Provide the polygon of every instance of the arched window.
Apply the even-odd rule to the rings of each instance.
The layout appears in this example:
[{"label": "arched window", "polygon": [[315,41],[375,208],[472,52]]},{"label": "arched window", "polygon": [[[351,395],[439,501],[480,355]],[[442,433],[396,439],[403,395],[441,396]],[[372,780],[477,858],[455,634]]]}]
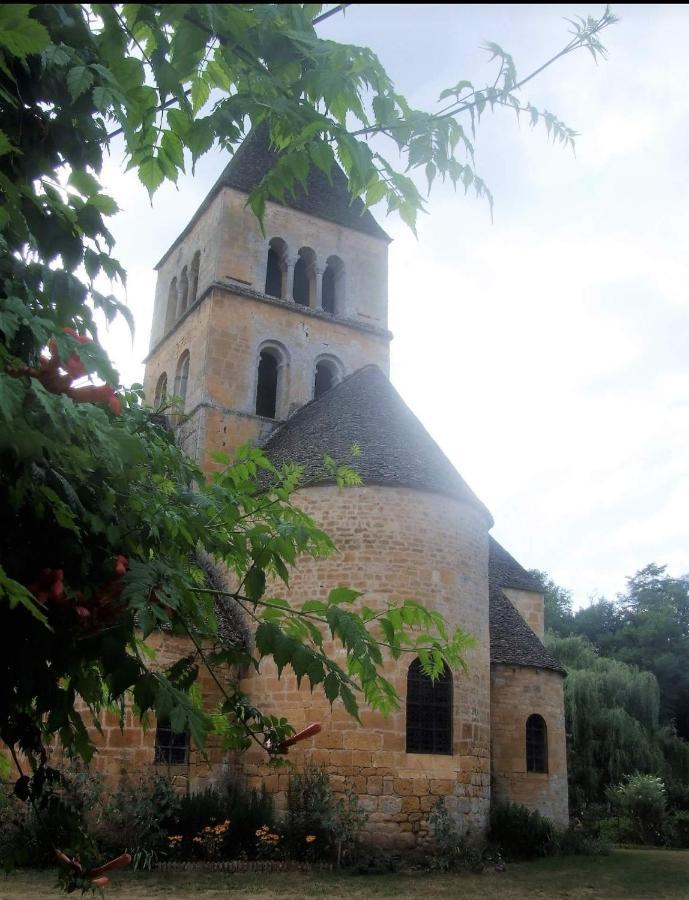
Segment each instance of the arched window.
[{"label": "arched window", "polygon": [[315,306],[316,286],[315,253],[311,248],[303,247],[299,250],[299,257],[294,267],[293,296],[295,303],[306,306]]},{"label": "arched window", "polygon": [[190,270],[189,285],[189,293],[188,306],[191,307],[194,303],[197,297],[200,260],[200,251],[196,251],[193,257]]},{"label": "arched window", "polygon": [[339,380],[339,373],[334,363],[328,360],[320,360],[316,365],[314,383],[314,399],[317,399],[337,384]]},{"label": "arched window", "polygon": [[344,265],[341,259],[336,256],[330,256],[327,261],[327,265],[323,274],[322,289],[322,307],[324,311],[334,315],[342,312],[344,293]]},{"label": "arched window", "polygon": [[156,386],[154,398],[154,406],[156,409],[164,403],[167,397],[167,377],[166,373],[162,373],[159,378]]},{"label": "arched window", "polygon": [[166,313],[166,332],[172,327],[176,319],[177,313],[178,294],[177,289],[177,280],[175,276],[172,280],[170,284],[168,296],[168,303]]},{"label": "arched window", "polygon": [[180,279],[179,301],[178,312],[178,318],[186,311],[188,302],[188,295],[189,285],[188,280],[187,267],[185,266],[182,271]]},{"label": "arched window", "polygon": [[184,403],[186,399],[189,373],[189,364],[190,360],[189,351],[184,351],[180,357],[177,365],[174,389],[175,396],[180,397]]},{"label": "arched window", "polygon": [[423,672],[420,661],[416,658],[409,667],[407,679],[406,722],[406,753],[452,754],[452,674],[447,666],[434,682]]},{"label": "arched window", "polygon": [[526,724],[526,764],[527,772],[538,773],[547,773],[548,767],[547,728],[545,721],[539,714],[533,714],[528,717]]},{"label": "arched window", "polygon": [[283,298],[285,295],[285,277],[287,269],[287,246],[282,238],[272,238],[269,243],[266,274],[265,294],[278,298]]},{"label": "arched window", "polygon": [[256,402],[256,414],[269,418],[276,418],[279,360],[276,352],[271,349],[266,349],[260,352],[258,371]]}]

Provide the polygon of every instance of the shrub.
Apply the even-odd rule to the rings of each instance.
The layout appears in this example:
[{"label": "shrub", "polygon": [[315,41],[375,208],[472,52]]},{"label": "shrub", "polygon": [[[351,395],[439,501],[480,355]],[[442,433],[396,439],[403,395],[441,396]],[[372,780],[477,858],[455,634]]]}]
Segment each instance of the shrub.
[{"label": "shrub", "polygon": [[168,778],[158,773],[145,775],[132,782],[127,773],[123,771],[117,791],[104,804],[100,823],[95,832],[100,845],[106,855],[117,855],[125,849],[132,854],[134,868],[151,868],[159,856],[165,856],[168,848],[167,824],[174,816],[181,803]]},{"label": "shrub", "polygon": [[296,773],[291,776],[287,796],[287,814],[284,824],[284,838],[285,850],[292,858],[310,860],[334,855],[338,865],[342,862],[353,863],[360,834],[367,819],[367,814],[359,808],[357,795],[353,792],[348,793],[344,799],[334,800],[328,774],[318,767],[307,765],[302,773]]},{"label": "shrub", "polygon": [[536,811],[531,811],[518,803],[500,803],[495,805],[491,811],[491,817],[489,838],[507,858],[524,859],[552,855],[558,852],[558,834],[553,823]]},{"label": "shrub", "polygon": [[564,856],[575,855],[609,855],[611,850],[610,841],[601,835],[588,832],[582,828],[577,829],[571,827],[560,832],[557,837],[557,853]]},{"label": "shrub", "polygon": [[667,831],[670,843],[674,846],[684,849],[689,849],[689,811],[683,810],[679,810],[671,814],[669,818]]},{"label": "shrub", "polygon": [[667,814],[667,795],[663,781],[657,776],[646,774],[637,774],[626,778],[624,782],[608,790],[608,796],[615,810],[621,816],[625,816],[633,821],[636,839],[642,843],[649,844],[663,843]]},{"label": "shrub", "polygon": [[475,872],[483,871],[484,866],[482,849],[473,843],[468,834],[464,834],[457,821],[451,814],[443,800],[439,798],[429,816],[429,823],[434,844],[434,851],[429,860],[430,868],[441,871],[464,870]]}]

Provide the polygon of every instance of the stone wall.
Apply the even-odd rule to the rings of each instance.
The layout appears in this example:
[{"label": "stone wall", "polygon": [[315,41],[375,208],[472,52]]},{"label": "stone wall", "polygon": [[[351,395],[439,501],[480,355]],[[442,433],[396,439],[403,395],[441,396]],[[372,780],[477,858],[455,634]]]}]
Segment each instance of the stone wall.
[{"label": "stone wall", "polygon": [[[326,767],[337,796],[352,788],[359,796],[361,805],[369,814],[368,827],[371,841],[383,847],[410,848],[425,840],[428,813],[440,797],[473,829],[485,828],[489,807],[489,736],[490,702],[488,634],[488,545],[485,519],[477,510],[441,496],[412,489],[370,486],[342,491],[330,486],[313,487],[299,493],[298,502],[334,539],[339,552],[326,560],[301,560],[290,578],[289,599],[324,598],[334,586],[345,585],[366,590],[364,602],[370,606],[390,600],[415,598],[440,611],[451,626],[458,626],[474,635],[478,644],[467,653],[468,672],[454,672],[454,730],[452,755],[411,754],[405,753],[406,723],[404,708],[407,668],[413,657],[387,663],[385,670],[403,701],[402,709],[387,716],[364,709],[360,727],[337,702],[331,710],[320,688],[311,693],[307,685],[298,690],[294,677],[286,671],[278,681],[274,666],[266,660],[259,675],[246,678],[242,686],[255,704],[276,715],[285,716],[298,728],[315,720],[323,723],[322,733],[290,750],[289,759],[298,767],[308,761]],[[284,807],[288,775],[269,771],[259,751],[249,750],[243,764],[252,786],[264,784],[276,794],[277,809]]]},{"label": "stone wall", "polygon": [[[555,671],[494,664],[491,675],[491,741],[493,801],[513,801],[539,811],[561,825],[568,824],[568,796],[563,687],[563,676]],[[531,714],[540,714],[546,722],[548,743],[548,773],[526,772],[526,721]]]}]

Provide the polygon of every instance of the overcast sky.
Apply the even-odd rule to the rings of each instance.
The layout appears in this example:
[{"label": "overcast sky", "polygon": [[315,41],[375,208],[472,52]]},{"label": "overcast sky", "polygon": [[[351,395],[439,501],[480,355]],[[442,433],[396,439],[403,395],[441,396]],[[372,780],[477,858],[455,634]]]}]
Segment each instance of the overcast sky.
[{"label": "overcast sky", "polygon": [[[497,199],[493,224],[486,204],[436,184],[415,238],[397,219],[378,218],[394,240],[390,250],[390,326],[393,332],[391,380],[495,517],[494,536],[526,566],[544,569],[582,605],[592,596],[623,591],[626,577],[653,560],[677,575],[689,570],[689,439],[689,331],[687,319],[689,283],[689,92],[686,85],[686,48],[689,44],[689,6],[612,6],[622,21],[603,36],[610,58],[596,66],[585,51],[561,61],[524,88],[524,99],[552,111],[580,133],[575,156],[504,112],[483,118],[477,140],[477,164]],[[568,41],[566,15],[601,15],[602,5],[354,6],[318,27],[325,37],[371,46],[412,104],[432,109],[440,90],[464,78],[483,84],[495,73],[480,45],[492,39],[514,55],[520,75],[535,69]],[[138,324],[134,346],[123,326],[113,327],[106,341],[125,381],[142,379],[155,281],[152,268],[194,212],[227,160],[215,151],[199,162],[196,174],[158,192],[152,209],[133,172],[125,175],[116,153],[105,168],[105,183],[123,209],[113,222],[118,256],[129,272],[128,299]]]}]

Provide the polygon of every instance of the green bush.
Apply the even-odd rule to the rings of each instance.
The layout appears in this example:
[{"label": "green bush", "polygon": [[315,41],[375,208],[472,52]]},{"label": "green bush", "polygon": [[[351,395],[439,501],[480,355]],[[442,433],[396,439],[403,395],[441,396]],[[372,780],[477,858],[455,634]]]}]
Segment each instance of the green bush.
[{"label": "green bush", "polygon": [[648,774],[637,774],[628,777],[620,784],[608,790],[608,796],[613,808],[620,816],[629,818],[633,823],[636,840],[645,844],[664,844],[667,819],[667,793],[663,782],[659,777]]},{"label": "green bush", "polygon": [[689,811],[684,810],[680,810],[670,814],[668,822],[667,833],[672,846],[684,849],[689,849]]},{"label": "green bush", "polygon": [[368,815],[359,808],[357,795],[351,791],[344,799],[334,800],[328,774],[318,767],[307,765],[302,773],[296,773],[291,776],[287,794],[287,814],[283,824],[285,852],[293,859],[308,860],[331,857],[338,863],[354,863],[359,838]]},{"label": "green bush", "polygon": [[494,806],[491,812],[489,839],[507,858],[518,859],[525,859],[553,855],[558,852],[558,835],[553,823],[536,811],[531,811],[517,803],[499,803]]},{"label": "green bush", "polygon": [[434,845],[434,851],[429,859],[429,868],[440,871],[449,871],[464,870],[474,872],[481,872],[484,868],[482,847],[472,841],[469,833],[465,834],[447,808],[444,800],[438,799],[429,817],[429,823]]},{"label": "green bush", "polygon": [[179,807],[180,800],[168,778],[156,772],[141,776],[133,782],[123,770],[117,790],[103,804],[100,820],[93,831],[104,854],[115,856],[126,850],[132,854],[134,867],[151,869],[158,858],[166,856],[168,847],[167,824],[173,817]]}]

